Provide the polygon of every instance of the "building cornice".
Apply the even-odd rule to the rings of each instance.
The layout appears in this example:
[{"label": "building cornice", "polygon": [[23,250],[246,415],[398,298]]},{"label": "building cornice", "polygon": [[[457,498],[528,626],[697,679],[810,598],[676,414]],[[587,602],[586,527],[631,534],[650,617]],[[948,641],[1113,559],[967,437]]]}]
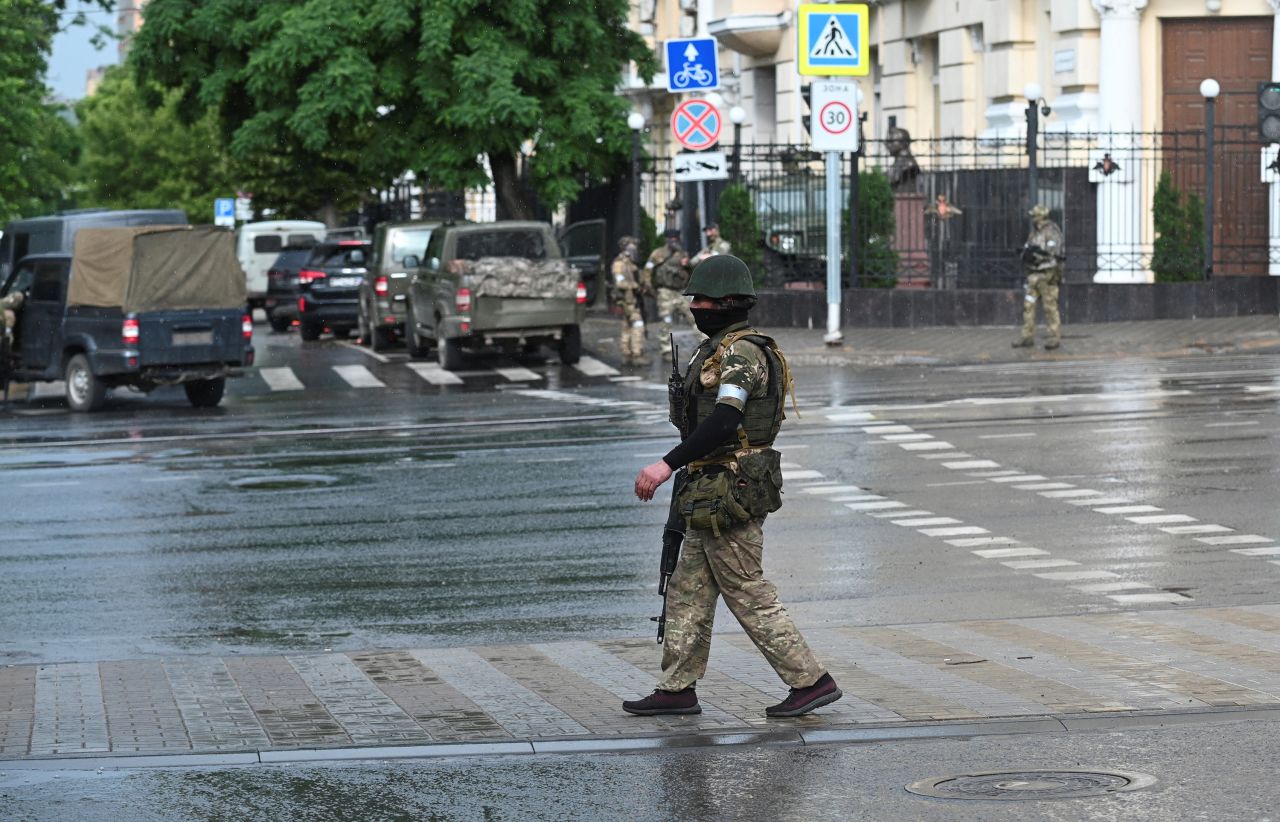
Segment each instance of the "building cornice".
[{"label": "building cornice", "polygon": [[[1148,4],[1148,0],[1092,0],[1092,5],[1102,19],[1115,18],[1134,18],[1139,17]],[[1279,0],[1269,0],[1274,6]]]}]

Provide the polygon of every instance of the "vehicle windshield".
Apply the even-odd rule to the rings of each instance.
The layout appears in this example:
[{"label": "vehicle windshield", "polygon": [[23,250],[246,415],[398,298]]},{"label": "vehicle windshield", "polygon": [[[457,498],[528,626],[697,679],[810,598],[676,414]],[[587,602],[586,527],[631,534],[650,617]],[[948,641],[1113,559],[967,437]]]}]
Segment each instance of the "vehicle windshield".
[{"label": "vehicle windshield", "polygon": [[483,257],[516,257],[530,259],[545,259],[549,256],[543,232],[534,229],[482,232],[469,232],[461,234],[457,240],[455,255],[458,259],[474,261]]},{"label": "vehicle windshield", "polygon": [[429,228],[421,228],[417,229],[392,229],[388,249],[389,258],[394,265],[403,265],[404,259],[408,256],[417,256],[420,261],[424,257],[426,247],[433,230]]},{"label": "vehicle windshield", "polygon": [[277,269],[291,269],[298,268],[306,263],[311,253],[311,248],[288,249],[287,248],[278,255],[271,267]]},{"label": "vehicle windshield", "polygon": [[367,259],[371,243],[353,243],[348,241],[341,244],[325,244],[319,245],[312,249],[306,264],[320,266],[348,266],[347,256],[350,252],[358,250],[363,252]]}]

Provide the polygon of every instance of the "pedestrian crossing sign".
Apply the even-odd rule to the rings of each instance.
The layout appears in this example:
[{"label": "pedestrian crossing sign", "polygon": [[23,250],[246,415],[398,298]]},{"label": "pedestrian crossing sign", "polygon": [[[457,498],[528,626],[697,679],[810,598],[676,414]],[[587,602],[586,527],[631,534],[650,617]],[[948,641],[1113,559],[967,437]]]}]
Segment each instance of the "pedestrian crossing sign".
[{"label": "pedestrian crossing sign", "polygon": [[867,52],[869,40],[869,10],[866,4],[835,4],[807,3],[799,6],[798,35],[798,71],[803,76],[866,76],[871,71]]}]

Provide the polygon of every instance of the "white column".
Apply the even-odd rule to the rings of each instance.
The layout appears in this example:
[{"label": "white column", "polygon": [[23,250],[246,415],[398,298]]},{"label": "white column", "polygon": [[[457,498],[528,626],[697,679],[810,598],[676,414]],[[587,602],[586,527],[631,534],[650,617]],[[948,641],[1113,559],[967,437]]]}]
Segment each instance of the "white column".
[{"label": "white column", "polygon": [[1147,216],[1143,212],[1139,154],[1134,151],[1137,139],[1125,135],[1141,129],[1142,90],[1141,86],[1140,17],[1149,0],[1091,0],[1101,20],[1100,39],[1099,128],[1102,133],[1099,148],[1110,153],[1121,169],[1108,176],[1097,187],[1097,269],[1095,283],[1151,283],[1152,275],[1142,261],[1141,228]]},{"label": "white column", "polygon": [[[1280,175],[1275,175],[1269,186],[1269,262],[1268,271],[1271,276],[1280,276]],[[1267,0],[1274,11],[1271,80],[1280,82],[1280,0]],[[1277,146],[1274,144],[1270,147],[1273,152],[1277,150]]]}]

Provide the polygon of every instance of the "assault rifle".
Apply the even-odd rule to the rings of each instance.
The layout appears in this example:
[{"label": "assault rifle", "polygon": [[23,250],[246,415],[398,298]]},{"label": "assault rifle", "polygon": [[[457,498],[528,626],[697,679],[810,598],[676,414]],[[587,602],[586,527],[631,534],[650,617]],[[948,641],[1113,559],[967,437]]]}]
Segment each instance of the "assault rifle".
[{"label": "assault rifle", "polygon": [[[660,645],[664,641],[667,604],[666,596],[670,579],[675,570],[685,533],[685,524],[678,508],[678,498],[687,480],[687,471],[683,467],[675,473],[672,488],[672,494],[668,517],[662,536],[662,551],[660,565],[659,595],[664,598],[661,614],[650,619],[657,622],[657,641]],[[682,440],[687,437],[688,422],[685,407],[685,389],[683,376],[679,370],[678,350],[672,333],[669,338],[671,343],[672,372],[668,381],[671,421],[680,431]]]}]

